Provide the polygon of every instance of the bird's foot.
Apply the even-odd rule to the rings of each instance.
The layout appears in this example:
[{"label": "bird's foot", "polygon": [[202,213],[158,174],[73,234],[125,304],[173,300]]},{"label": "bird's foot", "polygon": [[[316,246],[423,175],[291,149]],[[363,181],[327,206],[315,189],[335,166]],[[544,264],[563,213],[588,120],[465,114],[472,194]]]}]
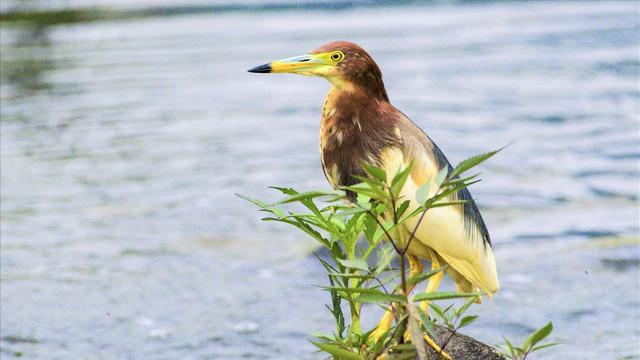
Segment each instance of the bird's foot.
[{"label": "bird's foot", "polygon": [[[430,338],[428,334],[424,333],[423,338],[429,346],[435,350],[437,354],[441,356],[445,359],[448,360],[452,360],[452,357],[442,350],[442,349],[434,340]],[[410,336],[407,332],[404,336],[404,341],[408,340]]]},{"label": "bird's foot", "polygon": [[436,344],[434,340],[433,340],[425,333],[423,336],[424,340],[441,356],[447,360],[452,360],[452,357],[446,353]]}]

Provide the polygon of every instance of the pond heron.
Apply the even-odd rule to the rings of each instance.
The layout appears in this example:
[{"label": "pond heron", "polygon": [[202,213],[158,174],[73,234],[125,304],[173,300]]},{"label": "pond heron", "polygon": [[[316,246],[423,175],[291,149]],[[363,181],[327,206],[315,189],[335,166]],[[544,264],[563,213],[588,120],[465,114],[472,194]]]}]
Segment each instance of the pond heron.
[{"label": "pond heron", "polygon": [[[416,191],[445,167],[452,167],[442,152],[428,136],[403,113],[391,105],[383,83],[381,71],[370,55],[357,45],[349,42],[339,41],[324,45],[307,54],[273,62],[252,68],[248,72],[259,73],[289,73],[323,77],[333,85],[324,101],[320,129],[320,142],[322,166],[327,179],[333,188],[352,185],[359,182],[353,175],[368,176],[362,163],[386,169],[389,180],[399,170],[413,163],[413,167],[400,195],[411,202],[408,211],[417,210]],[[427,212],[420,223],[416,217],[404,223],[404,229],[409,235],[417,227],[407,252],[412,275],[423,271],[421,259],[430,260],[432,271],[448,264],[445,271],[454,281],[459,292],[472,293],[481,291],[489,298],[498,291],[499,287],[494,257],[488,232],[480,213],[466,187],[450,196],[448,200],[466,200],[464,204],[433,208]],[[373,335],[375,340],[388,330],[393,320],[392,311],[387,311]],[[442,271],[429,278],[426,292],[432,292],[436,290],[442,277]],[[426,312],[429,303],[424,301],[420,307]],[[425,335],[425,340],[438,350],[436,345]],[[431,186],[432,191],[436,192],[437,186]]]}]

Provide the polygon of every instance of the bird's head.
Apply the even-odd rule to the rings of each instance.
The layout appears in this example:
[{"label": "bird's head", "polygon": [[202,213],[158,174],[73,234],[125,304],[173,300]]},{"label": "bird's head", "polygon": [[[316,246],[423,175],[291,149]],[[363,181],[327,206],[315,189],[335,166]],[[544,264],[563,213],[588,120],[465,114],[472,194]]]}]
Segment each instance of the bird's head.
[{"label": "bird's head", "polygon": [[356,44],[344,41],[337,41],[322,46],[306,54],[272,62],[255,67],[247,71],[255,73],[292,73],[310,76],[317,76],[325,78],[336,87],[342,90],[363,92],[388,101],[387,95],[383,84],[380,69],[368,53]]}]

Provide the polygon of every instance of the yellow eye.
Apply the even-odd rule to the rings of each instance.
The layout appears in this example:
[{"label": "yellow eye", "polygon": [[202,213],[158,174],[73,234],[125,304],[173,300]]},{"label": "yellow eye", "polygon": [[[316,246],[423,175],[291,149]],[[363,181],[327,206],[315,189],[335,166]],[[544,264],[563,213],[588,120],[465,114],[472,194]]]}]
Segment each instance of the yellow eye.
[{"label": "yellow eye", "polygon": [[344,54],[340,51],[333,51],[330,56],[331,60],[332,60],[337,63],[338,62],[339,62],[344,58]]}]

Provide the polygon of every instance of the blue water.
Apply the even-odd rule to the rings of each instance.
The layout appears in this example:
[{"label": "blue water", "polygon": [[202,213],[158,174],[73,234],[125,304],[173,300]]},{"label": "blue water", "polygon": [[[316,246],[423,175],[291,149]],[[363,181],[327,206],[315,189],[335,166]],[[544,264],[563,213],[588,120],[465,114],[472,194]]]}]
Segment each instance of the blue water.
[{"label": "blue water", "polygon": [[[332,40],[346,39],[362,45],[380,65],[391,101],[428,133],[453,162],[515,142],[482,166],[482,182],[471,187],[492,236],[502,289],[492,300],[471,308],[480,320],[462,331],[490,344],[502,343],[502,335],[518,343],[532,330],[553,320],[555,329],[550,338],[562,344],[540,352],[543,359],[640,359],[640,211],[637,203],[640,189],[640,44],[638,10],[636,2],[486,2],[480,5],[442,1],[426,5],[374,7],[336,2],[306,10],[263,6],[259,1],[226,11],[197,3],[182,15],[174,13],[38,26],[3,21],[0,33],[1,87],[1,265],[1,358],[72,359],[317,359],[308,330],[331,332],[333,316],[323,308],[330,298],[314,285],[326,283],[321,267],[309,255],[317,244],[285,226],[262,222],[256,208],[233,195],[239,193],[268,201],[279,199],[269,185],[301,189],[328,188],[318,160],[318,132],[321,104],[330,85],[325,80],[291,75],[246,73],[254,65],[304,53]],[[42,8],[80,5],[36,1],[29,4]],[[380,312],[365,308],[365,321],[373,325]],[[3,14],[24,4],[3,0]],[[454,289],[450,280],[441,288]]]}]

